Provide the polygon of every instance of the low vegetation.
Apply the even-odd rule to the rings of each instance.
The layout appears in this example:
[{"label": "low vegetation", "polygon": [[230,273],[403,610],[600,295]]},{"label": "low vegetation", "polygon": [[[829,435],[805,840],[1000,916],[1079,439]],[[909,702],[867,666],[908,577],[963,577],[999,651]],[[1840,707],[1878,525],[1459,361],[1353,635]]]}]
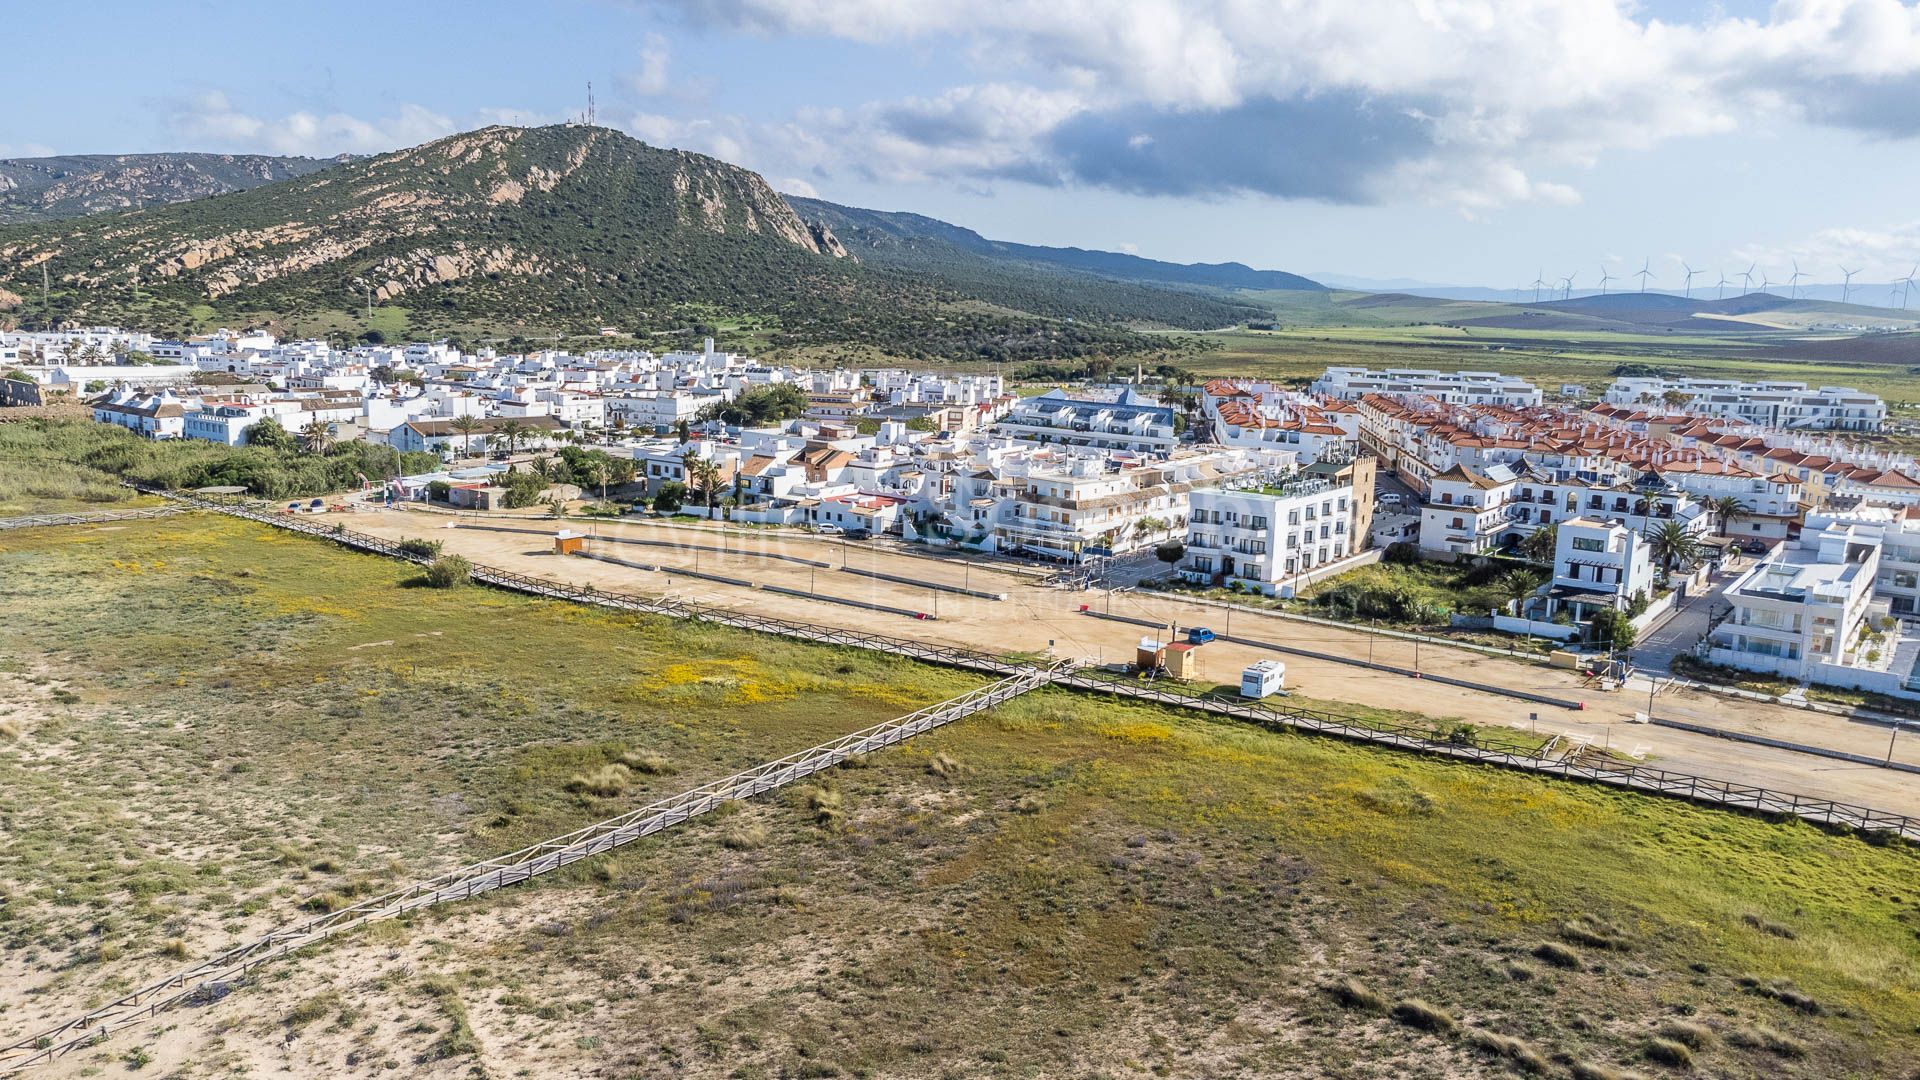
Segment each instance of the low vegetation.
[{"label": "low vegetation", "polygon": [[212,486],[240,486],[257,495],[276,499],[317,495],[357,487],[361,476],[378,479],[398,474],[425,472],[439,465],[431,454],[406,454],[359,440],[338,442],[319,452],[302,451],[290,437],[273,445],[230,447],[199,440],[150,441],[123,429],[86,420],[31,420],[0,424],[0,513],[19,514],[108,507],[134,498],[125,481],[178,490]]},{"label": "low vegetation", "polygon": [[[1599,1080],[1672,1070],[1647,1056],[1658,1042],[1681,1048],[1701,1075],[1741,1078],[1907,1077],[1920,1065],[1920,859],[1908,848],[1578,784],[1254,729],[1232,721],[1048,689],[530,885],[389,924],[298,959],[207,1009],[180,1014],[175,1035],[153,1045],[155,1074],[212,1077],[286,1046],[287,1017],[328,989],[342,996],[300,1027],[298,1055],[444,1076],[568,1071],[691,1076],[1507,1076],[1534,1071]],[[446,593],[401,588],[419,570],[230,521],[188,515],[115,530],[0,534],[0,587],[28,601],[0,630],[8,703],[25,736],[0,746],[0,813],[14,830],[0,856],[3,1035],[27,1007],[87,1000],[92,987],[173,965],[155,952],[177,938],[196,956],[315,897],[330,905],[475,855],[496,853],[978,684],[972,677],[872,656],[469,589]],[[628,786],[616,797],[567,790],[618,765]],[[112,1070],[130,1044],[110,1043],[76,1062]],[[650,750],[679,772],[646,772]]]}]

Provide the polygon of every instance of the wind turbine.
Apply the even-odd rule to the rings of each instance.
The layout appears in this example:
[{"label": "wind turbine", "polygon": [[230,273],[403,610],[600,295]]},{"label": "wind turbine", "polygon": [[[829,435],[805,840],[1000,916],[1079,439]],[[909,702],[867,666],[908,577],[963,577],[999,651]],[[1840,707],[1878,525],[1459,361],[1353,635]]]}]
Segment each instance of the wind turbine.
[{"label": "wind turbine", "polygon": [[1724,299],[1724,290],[1729,282],[1722,269],[1719,274],[1719,278],[1716,284],[1716,301]]},{"label": "wind turbine", "polygon": [[1753,271],[1757,268],[1757,261],[1753,261],[1748,270],[1740,275],[1744,280],[1744,286],[1745,292],[1750,293],[1752,292]]},{"label": "wind turbine", "polygon": [[1563,299],[1570,299],[1572,286],[1578,272],[1575,272],[1562,279],[1563,291]]},{"label": "wind turbine", "polygon": [[1608,272],[1604,262],[1601,267],[1600,284],[1602,295],[1607,295],[1607,285],[1609,281],[1617,279]]},{"label": "wind turbine", "polygon": [[1685,272],[1685,296],[1690,299],[1691,295],[1691,278],[1702,272],[1695,270],[1683,261],[1683,268]]},{"label": "wind turbine", "polygon": [[1840,267],[1844,277],[1843,290],[1843,303],[1849,302],[1850,298],[1851,279],[1858,271],[1848,269],[1843,266]]},{"label": "wind turbine", "polygon": [[1805,275],[1798,270],[1797,259],[1792,262],[1793,268],[1793,272],[1788,282],[1792,291],[1792,298],[1798,299],[1798,280]]},{"label": "wind turbine", "polygon": [[1647,279],[1651,276],[1650,269],[1650,257],[1644,261],[1642,270],[1633,275],[1640,278],[1640,292],[1644,293],[1646,290]]},{"label": "wind turbine", "polygon": [[1540,300],[1540,290],[1549,284],[1544,278],[1544,268],[1542,267],[1532,283],[1532,287],[1534,290],[1534,302],[1537,304]]},{"label": "wind turbine", "polygon": [[1762,277],[1761,292],[1764,294],[1769,290],[1772,283],[1770,279],[1763,272]]},{"label": "wind turbine", "polygon": [[1920,264],[1916,264],[1914,268],[1902,281],[1901,310],[1907,309],[1910,292],[1915,285],[1915,275],[1920,273]]}]

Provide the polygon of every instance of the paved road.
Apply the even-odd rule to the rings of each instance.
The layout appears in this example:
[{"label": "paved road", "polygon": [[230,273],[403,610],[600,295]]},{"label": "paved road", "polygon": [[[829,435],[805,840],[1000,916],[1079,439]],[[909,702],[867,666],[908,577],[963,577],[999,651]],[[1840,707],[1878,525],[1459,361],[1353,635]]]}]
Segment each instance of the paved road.
[{"label": "paved road", "polygon": [[1711,614],[1727,606],[1722,594],[1737,574],[1723,574],[1707,591],[1691,597],[1674,612],[1651,629],[1645,638],[1632,651],[1633,665],[1644,670],[1670,674],[1670,663],[1675,655],[1690,650],[1707,631]]}]

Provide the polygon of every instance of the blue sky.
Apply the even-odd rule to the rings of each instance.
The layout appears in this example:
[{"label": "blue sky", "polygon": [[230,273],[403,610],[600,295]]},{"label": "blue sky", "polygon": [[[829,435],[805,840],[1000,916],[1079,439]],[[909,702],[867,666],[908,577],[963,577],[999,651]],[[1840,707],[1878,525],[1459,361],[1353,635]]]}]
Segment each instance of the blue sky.
[{"label": "blue sky", "polygon": [[1901,277],[1920,256],[1920,8],[1895,0],[1624,4],[1605,0],[1127,0],[975,0],[967,4],[873,0],[751,0],[363,3],[107,2],[12,11],[9,92],[0,123],[0,154],[206,150],[323,154],[391,149],[487,122],[551,122],[577,113],[592,79],[602,121],[655,143],[706,151],[761,171],[781,189],[863,206],[924,212],[1009,240],[1115,249],[1182,261],[1235,261],[1288,270],[1509,287],[1546,275],[1627,275],[1650,257],[1660,285],[1678,286],[1683,260],[1713,277],[1758,262],[1778,280],[1795,258],[1820,281],[1856,265],[1864,281]]}]

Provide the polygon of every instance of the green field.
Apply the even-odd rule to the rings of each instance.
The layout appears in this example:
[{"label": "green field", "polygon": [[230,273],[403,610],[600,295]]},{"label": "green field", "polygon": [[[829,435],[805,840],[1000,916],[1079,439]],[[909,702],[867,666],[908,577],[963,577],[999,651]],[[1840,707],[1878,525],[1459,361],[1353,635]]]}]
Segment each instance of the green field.
[{"label": "green field", "polygon": [[1492,370],[1527,378],[1552,394],[1564,383],[1581,384],[1592,397],[1613,380],[1615,367],[1629,363],[1647,364],[1696,377],[1794,379],[1817,385],[1846,385],[1883,396],[1892,408],[1920,408],[1920,378],[1904,368],[1872,364],[1802,363],[1741,357],[1742,351],[1758,346],[1735,339],[1602,333],[1568,335],[1545,331],[1481,330],[1436,326],[1394,327],[1318,327],[1272,331],[1239,331],[1187,336],[1215,346],[1186,362],[1206,374],[1241,375],[1302,382],[1318,377],[1329,366],[1402,367]]},{"label": "green field", "polygon": [[[1913,850],[1656,799],[1261,730],[1207,717],[1046,690],[773,796],[582,864],[552,879],[386,925],[280,965],[226,999],[86,1052],[78,1067],[224,1076],[274,1060],[310,1074],[770,1076],[1505,1076],[1536,1062],[1549,1076],[1667,1074],[1647,1057],[1678,1039],[1704,1076],[1901,1077],[1920,1065],[1920,858]],[[50,1001],[79,1003],[276,920],[570,827],[977,685],[975,677],[866,654],[486,592],[409,588],[414,569],[232,520],[190,515],[115,528],[0,532],[0,590],[15,600],[0,631],[0,817],[9,831],[0,852],[0,1030]],[[1460,1029],[1427,1033],[1419,998]]]}]

